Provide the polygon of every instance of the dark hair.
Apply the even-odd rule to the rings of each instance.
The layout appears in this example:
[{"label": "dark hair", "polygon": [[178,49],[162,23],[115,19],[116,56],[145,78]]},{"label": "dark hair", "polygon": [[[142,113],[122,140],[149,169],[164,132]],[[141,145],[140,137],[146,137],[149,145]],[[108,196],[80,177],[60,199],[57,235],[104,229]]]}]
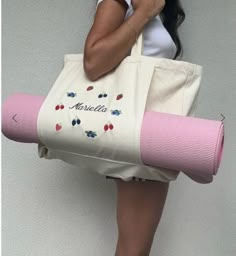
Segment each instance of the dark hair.
[{"label": "dark hair", "polygon": [[166,28],[173,40],[177,48],[177,50],[174,58],[175,60],[178,56],[182,56],[183,51],[181,42],[179,38],[178,32],[178,28],[183,22],[185,18],[185,13],[179,0],[165,0],[165,5],[163,9],[160,14],[161,19],[165,28]]}]

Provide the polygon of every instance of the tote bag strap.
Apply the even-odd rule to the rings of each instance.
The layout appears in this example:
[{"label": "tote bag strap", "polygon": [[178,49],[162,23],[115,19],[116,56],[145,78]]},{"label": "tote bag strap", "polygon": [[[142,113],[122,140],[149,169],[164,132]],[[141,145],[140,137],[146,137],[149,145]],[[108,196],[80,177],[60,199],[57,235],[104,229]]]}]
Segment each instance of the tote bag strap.
[{"label": "tote bag strap", "polygon": [[142,55],[143,47],[143,34],[141,33],[138,38],[136,42],[133,46],[131,50],[131,56],[140,55],[138,56]]}]

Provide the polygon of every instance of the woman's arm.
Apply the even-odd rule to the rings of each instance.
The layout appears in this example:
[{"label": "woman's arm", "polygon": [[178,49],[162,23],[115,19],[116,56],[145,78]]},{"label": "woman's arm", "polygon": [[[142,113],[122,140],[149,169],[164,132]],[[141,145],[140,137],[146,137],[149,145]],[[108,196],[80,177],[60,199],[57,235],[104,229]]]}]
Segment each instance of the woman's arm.
[{"label": "woman's arm", "polygon": [[[135,0],[136,3],[134,13],[124,22],[125,15],[128,7],[125,2],[121,3],[122,0],[105,0],[98,5],[93,25],[90,30],[85,43],[84,54],[84,69],[88,78],[93,81],[112,70],[127,56],[129,51],[135,42],[137,37],[141,32],[146,24],[152,17],[158,13],[157,6],[155,10],[151,9],[147,4],[147,0]],[[164,2],[161,0],[149,0],[149,3],[158,2]],[[160,11],[163,6],[159,4]],[[143,5],[145,1],[146,5]]]}]

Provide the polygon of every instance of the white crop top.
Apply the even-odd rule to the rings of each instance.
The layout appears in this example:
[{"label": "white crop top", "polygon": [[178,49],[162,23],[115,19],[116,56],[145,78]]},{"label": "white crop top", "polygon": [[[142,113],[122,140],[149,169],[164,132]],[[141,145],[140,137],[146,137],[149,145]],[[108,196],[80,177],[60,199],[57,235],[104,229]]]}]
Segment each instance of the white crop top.
[{"label": "white crop top", "polygon": [[[173,59],[175,55],[176,51],[176,46],[170,35],[164,26],[159,15],[155,17],[146,24],[143,31],[143,55],[156,57],[163,58]],[[126,13],[125,19],[127,19],[133,12],[133,8],[131,2],[131,0],[125,0],[129,7]],[[104,0],[98,0],[97,5],[101,2]]]}]

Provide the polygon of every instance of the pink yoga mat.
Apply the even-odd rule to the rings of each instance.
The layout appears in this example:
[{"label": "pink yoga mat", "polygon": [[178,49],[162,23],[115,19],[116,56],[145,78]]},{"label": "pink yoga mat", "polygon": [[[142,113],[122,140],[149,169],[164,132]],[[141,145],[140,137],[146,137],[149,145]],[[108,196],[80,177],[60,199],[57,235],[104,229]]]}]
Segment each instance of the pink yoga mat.
[{"label": "pink yoga mat", "polygon": [[2,133],[8,138],[15,141],[29,143],[39,143],[39,140],[37,130],[37,120],[39,111],[46,96],[35,95],[16,93],[16,94],[9,96],[4,103],[2,107]]},{"label": "pink yoga mat", "polygon": [[202,179],[211,180],[213,175],[216,175],[222,157],[224,140],[224,127],[222,122],[218,121],[189,117],[157,112],[145,112],[141,132],[141,154],[143,162],[149,165],[162,167],[182,171],[191,178],[202,180]]},{"label": "pink yoga mat", "polygon": [[[219,167],[222,157],[224,141],[224,127],[221,121],[210,120],[192,117],[187,117],[165,113],[153,112],[145,112],[142,123],[140,143],[141,145],[141,153],[142,161],[147,165],[181,171],[194,180],[201,183],[207,183],[211,182]],[[37,120],[38,114],[45,97],[19,93],[11,96],[4,102],[2,109],[2,131],[5,136],[12,140],[29,143],[40,143],[37,132]]]}]

